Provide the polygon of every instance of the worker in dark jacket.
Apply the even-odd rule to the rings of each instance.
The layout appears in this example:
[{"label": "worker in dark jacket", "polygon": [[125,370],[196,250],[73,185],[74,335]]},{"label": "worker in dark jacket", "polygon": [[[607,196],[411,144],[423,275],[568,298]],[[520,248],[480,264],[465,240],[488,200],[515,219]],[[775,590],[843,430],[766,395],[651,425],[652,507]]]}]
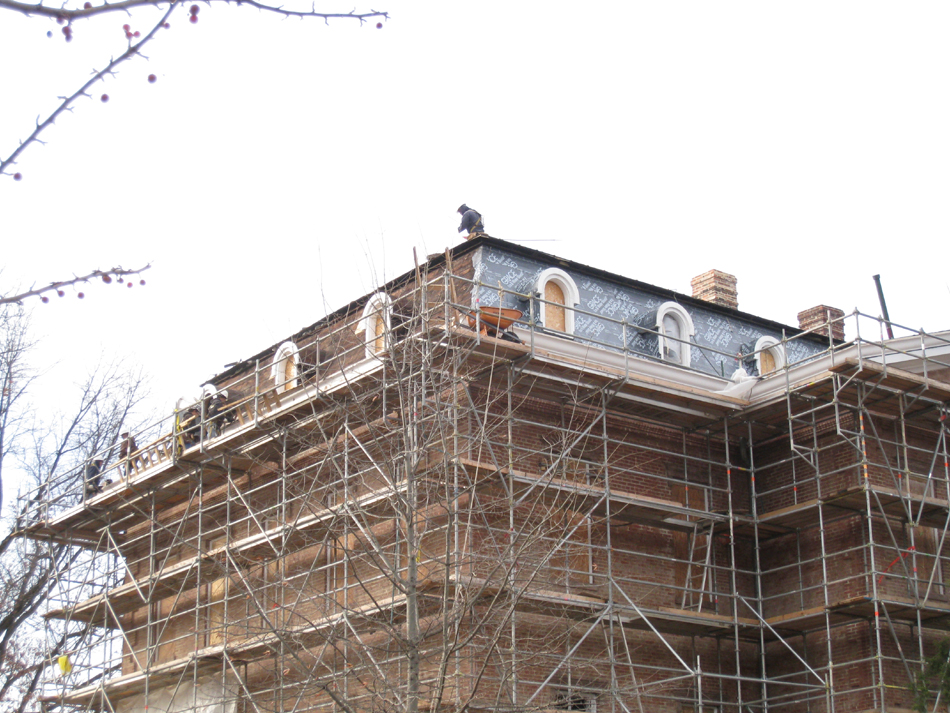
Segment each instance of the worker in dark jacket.
[{"label": "worker in dark jacket", "polygon": [[221,434],[225,427],[236,421],[236,414],[233,409],[229,411],[228,394],[227,390],[222,390],[213,397],[207,412],[207,416],[211,423],[211,436],[215,437]]},{"label": "worker in dark jacket", "polygon": [[90,497],[104,491],[100,482],[103,463],[103,459],[95,459],[86,464],[84,473],[85,485],[85,496]]},{"label": "worker in dark jacket", "polygon": [[181,435],[181,444],[184,450],[196,445],[200,439],[200,433],[199,429],[201,420],[200,410],[196,406],[192,406],[179,414],[178,428]]},{"label": "worker in dark jacket", "polygon": [[469,208],[466,204],[462,204],[458,209],[458,213],[462,215],[462,220],[457,232],[467,231],[468,235],[470,236],[476,233],[482,233],[485,229],[482,217],[478,212],[473,209]]}]

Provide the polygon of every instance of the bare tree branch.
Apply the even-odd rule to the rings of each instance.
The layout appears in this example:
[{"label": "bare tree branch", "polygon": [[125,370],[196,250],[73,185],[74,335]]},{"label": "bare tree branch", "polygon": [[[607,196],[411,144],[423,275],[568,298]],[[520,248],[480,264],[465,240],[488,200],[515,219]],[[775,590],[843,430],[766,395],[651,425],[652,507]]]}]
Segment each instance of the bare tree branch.
[{"label": "bare tree branch", "polygon": [[[27,16],[38,15],[56,18],[62,18],[68,21],[75,19],[85,19],[112,12],[125,12],[138,7],[159,5],[153,0],[121,0],[120,2],[106,3],[88,8],[72,9],[51,6],[40,3],[24,3],[17,0],[0,0],[0,10],[6,9],[19,12]],[[327,20],[336,19],[356,19],[362,23],[372,19],[388,19],[388,13],[372,10],[366,12],[330,13],[313,10],[307,11],[290,11],[280,6],[276,6],[251,0],[202,0],[206,5],[211,2],[244,5],[290,17],[315,17]],[[172,5],[181,4],[179,0]]]},{"label": "bare tree branch", "polygon": [[143,267],[135,269],[126,269],[118,267],[107,270],[95,270],[83,276],[78,276],[62,281],[57,281],[42,287],[35,287],[20,293],[4,295],[0,295],[0,306],[13,304],[21,305],[24,299],[40,296],[45,303],[49,299],[44,294],[56,291],[58,293],[62,293],[62,288],[88,282],[94,279],[101,279],[108,284],[115,280],[122,283],[126,277],[139,274],[150,268],[151,263]]},{"label": "bare tree branch", "polygon": [[[39,141],[40,134],[55,122],[58,117],[67,110],[71,111],[73,105],[81,96],[88,96],[87,90],[108,75],[114,74],[115,69],[124,62],[140,53],[143,46],[149,42],[162,27],[181,0],[177,0],[171,4],[158,23],[139,41],[135,43],[131,43],[127,50],[117,57],[112,59],[102,70],[94,70],[91,78],[72,94],[63,98],[60,103],[46,119],[37,123],[33,131],[6,159],[0,159],[0,173],[5,173],[8,166],[14,164],[19,155],[31,144]],[[0,0],[0,8],[3,8],[8,0]],[[64,17],[59,10],[56,17]],[[19,173],[14,175],[15,179],[19,177]]]},{"label": "bare tree branch", "polygon": [[[102,69],[92,71],[92,76],[70,95],[64,96],[54,110],[42,122],[38,119],[34,129],[7,158],[0,157],[0,174],[12,175],[16,181],[23,177],[19,172],[12,174],[8,171],[27,147],[34,143],[43,143],[38,137],[66,111],[72,111],[74,105],[80,97],[88,96],[91,87],[108,75],[113,75],[121,64],[141,54],[144,46],[156,38],[158,31],[168,27],[168,19],[183,0],[173,0],[161,17],[145,35],[133,43],[131,34],[127,34],[130,40],[128,48],[120,55],[111,59]],[[30,16],[36,15],[56,18],[58,22],[67,22],[64,30],[68,31],[74,20],[93,18],[115,12],[128,12],[133,9],[145,6],[161,6],[153,0],[125,0],[93,6],[88,2],[81,10],[38,4],[24,3],[17,0],[0,0],[0,10],[7,10]],[[285,17],[304,18],[318,18],[328,22],[332,19],[347,19],[356,20],[361,24],[372,19],[388,19],[388,13],[372,10],[366,12],[332,13],[320,12],[313,8],[309,10],[291,10],[279,5],[274,5],[256,0],[206,0],[207,2],[244,5]],[[71,37],[67,32],[67,41]]]}]

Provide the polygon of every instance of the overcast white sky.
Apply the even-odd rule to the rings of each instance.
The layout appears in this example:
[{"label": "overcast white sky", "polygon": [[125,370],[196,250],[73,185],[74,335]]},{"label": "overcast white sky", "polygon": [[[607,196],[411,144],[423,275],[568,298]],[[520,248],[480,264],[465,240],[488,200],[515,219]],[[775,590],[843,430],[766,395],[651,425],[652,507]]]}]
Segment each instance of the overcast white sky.
[{"label": "overcast white sky", "polygon": [[[250,356],[411,266],[413,246],[422,256],[458,242],[456,207],[464,201],[483,213],[489,234],[526,245],[688,294],[690,278],[713,267],[738,275],[740,309],[795,326],[797,311],[822,303],[879,314],[872,275],[880,272],[894,321],[931,330],[950,328],[947,254],[950,147],[950,2],[844,2],[455,2],[370,0],[392,16],[381,30],[351,22],[283,21],[246,8],[202,5],[198,25],[189,25],[184,7],[143,58],[127,64],[21,157],[21,182],[0,178],[1,291],[99,267],[152,265],[145,288],[89,287],[84,301],[71,297],[33,308],[42,364],[60,363],[46,383],[74,380],[99,353],[134,356],[156,380],[156,393],[170,404],[230,362]],[[122,23],[144,30],[154,11],[75,24],[73,42],[66,45],[55,22],[0,15],[0,154],[8,155],[35,120],[125,44]]]}]

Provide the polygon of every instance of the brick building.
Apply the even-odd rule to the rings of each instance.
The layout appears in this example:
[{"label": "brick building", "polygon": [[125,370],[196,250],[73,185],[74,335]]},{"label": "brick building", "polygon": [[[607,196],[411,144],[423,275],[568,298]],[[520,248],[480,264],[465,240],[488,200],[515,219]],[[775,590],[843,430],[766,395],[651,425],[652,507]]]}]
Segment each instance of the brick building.
[{"label": "brick building", "polygon": [[[945,421],[950,393],[950,340],[917,332],[882,340],[880,321],[856,313],[846,319],[858,336],[845,341],[845,315],[824,305],[802,312],[800,329],[739,312],[735,277],[714,270],[693,280],[694,296],[683,295],[482,235],[430,259],[412,271],[215,377],[201,399],[135,439],[145,446],[123,460],[104,452],[111,485],[84,498],[79,474],[46,485],[22,504],[23,535],[82,548],[70,572],[55,588],[46,617],[52,632],[78,631],[67,675],[47,685],[45,706],[136,713],[146,711],[489,711],[897,711],[910,709],[909,683],[950,626],[950,597],[945,582],[949,471]],[[223,411],[212,396],[226,391]]]}]

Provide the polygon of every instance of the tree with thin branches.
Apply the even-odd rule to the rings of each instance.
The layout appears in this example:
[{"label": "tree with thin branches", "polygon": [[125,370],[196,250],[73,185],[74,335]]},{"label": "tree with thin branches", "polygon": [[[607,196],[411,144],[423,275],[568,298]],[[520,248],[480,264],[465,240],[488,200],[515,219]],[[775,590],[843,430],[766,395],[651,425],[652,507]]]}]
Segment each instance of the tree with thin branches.
[{"label": "tree with thin branches", "polygon": [[[147,394],[147,382],[141,373],[120,362],[102,363],[81,383],[72,398],[64,395],[65,411],[44,420],[37,417],[29,402],[30,388],[39,377],[30,364],[36,343],[30,335],[28,314],[20,305],[0,304],[0,370],[4,384],[0,404],[0,488],[17,476],[22,490],[43,497],[60,498],[76,488],[82,464],[95,454],[109,451],[123,429],[139,423],[137,415]],[[64,573],[71,567],[98,566],[86,550],[63,543],[19,536],[25,524],[23,513],[8,513],[3,522],[6,530],[0,538],[0,710],[20,713],[36,705],[36,695],[60,655],[67,655],[73,645],[88,635],[87,627],[54,623],[45,627],[39,616]],[[44,645],[44,627],[49,631]]]}]

